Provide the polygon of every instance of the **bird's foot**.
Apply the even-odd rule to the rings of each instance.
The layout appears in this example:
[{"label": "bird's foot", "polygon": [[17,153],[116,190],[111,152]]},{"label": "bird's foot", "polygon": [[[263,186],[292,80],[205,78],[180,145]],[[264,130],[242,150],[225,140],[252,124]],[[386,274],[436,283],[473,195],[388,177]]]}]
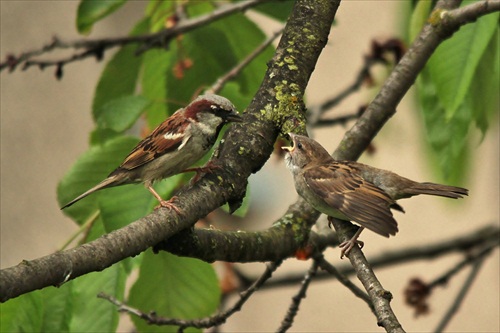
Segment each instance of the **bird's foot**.
[{"label": "bird's foot", "polygon": [[182,213],[180,209],[177,207],[173,201],[178,198],[175,196],[173,197],[167,201],[168,200],[159,200],[159,205],[158,205],[154,208],[157,209],[161,207],[166,208],[170,210],[174,210],[177,214],[181,214]]},{"label": "bird's foot", "polygon": [[196,172],[196,174],[192,179],[190,183],[191,183],[191,185],[195,184],[201,177],[203,174],[210,173],[214,171],[223,168],[220,166],[215,164],[211,161],[209,161],[206,165],[202,167],[190,168],[183,171],[181,172]]},{"label": "bird's foot", "polygon": [[359,245],[360,249],[362,249],[364,245],[364,242],[357,240],[358,239],[354,237],[349,240],[344,242],[342,242],[339,246],[340,251],[341,249],[341,253],[340,257],[342,260],[344,256],[349,254],[350,250],[356,245]]}]

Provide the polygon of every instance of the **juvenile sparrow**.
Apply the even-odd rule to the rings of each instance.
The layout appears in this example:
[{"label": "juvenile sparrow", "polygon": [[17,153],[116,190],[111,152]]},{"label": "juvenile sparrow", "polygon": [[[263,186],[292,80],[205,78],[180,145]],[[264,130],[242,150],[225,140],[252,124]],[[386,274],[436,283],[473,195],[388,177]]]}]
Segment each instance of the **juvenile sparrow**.
[{"label": "juvenile sparrow", "polygon": [[[92,193],[105,188],[134,183],[143,183],[146,187],[160,203],[161,206],[179,211],[177,207],[172,203],[172,198],[168,201],[162,199],[152,186],[153,182],[182,172],[205,155],[214,144],[223,125],[229,122],[241,122],[242,119],[231,102],[226,98],[212,94],[206,94],[198,97],[187,106],[178,110],[158,126],[150,135],[145,138],[135,147],[118,168],[111,172],[107,178],[65,205],[61,209],[68,207]],[[188,169],[192,171],[197,169]]]},{"label": "juvenile sparrow", "polygon": [[375,168],[370,166],[352,161],[337,161],[317,142],[307,137],[289,133],[293,147],[281,147],[288,152],[285,157],[286,165],[293,175],[297,193],[317,210],[331,217],[356,223],[361,226],[350,240],[339,245],[341,252],[341,258],[350,251],[355,244],[364,244],[357,239],[363,229],[367,228],[383,236],[395,235],[398,230],[397,224],[390,209],[394,209],[404,212],[403,208],[397,204],[396,200],[422,194],[441,196],[456,199],[468,194],[468,189],[426,182],[420,183],[400,176],[392,172]]}]

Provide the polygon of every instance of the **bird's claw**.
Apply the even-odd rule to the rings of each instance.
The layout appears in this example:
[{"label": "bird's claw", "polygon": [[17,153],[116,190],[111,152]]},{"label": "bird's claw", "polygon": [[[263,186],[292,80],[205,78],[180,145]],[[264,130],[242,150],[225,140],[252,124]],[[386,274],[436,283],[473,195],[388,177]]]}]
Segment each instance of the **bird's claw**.
[{"label": "bird's claw", "polygon": [[186,172],[194,172],[197,174],[191,179],[190,184],[193,185],[201,178],[202,174],[210,173],[214,171],[222,168],[221,166],[217,165],[211,161],[209,161],[205,166],[201,167],[190,168],[183,171],[183,173]]},{"label": "bird's claw", "polygon": [[177,197],[175,196],[173,197],[167,201],[168,200],[160,200],[159,205],[158,205],[154,208],[157,209],[161,207],[166,208],[170,210],[174,210],[177,214],[181,214],[181,210],[173,203],[174,199],[177,199]]},{"label": "bird's claw", "polygon": [[364,242],[356,239],[350,239],[350,240],[342,242],[339,246],[340,251],[341,249],[340,257],[342,260],[344,256],[349,254],[350,250],[356,245],[358,245],[361,250],[364,246]]}]

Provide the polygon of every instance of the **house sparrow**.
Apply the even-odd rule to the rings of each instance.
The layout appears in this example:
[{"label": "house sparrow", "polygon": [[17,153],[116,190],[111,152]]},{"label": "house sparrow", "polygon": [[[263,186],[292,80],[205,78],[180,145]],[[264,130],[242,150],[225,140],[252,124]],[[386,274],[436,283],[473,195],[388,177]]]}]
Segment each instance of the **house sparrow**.
[{"label": "house sparrow", "polygon": [[394,209],[404,212],[403,208],[397,204],[396,200],[422,194],[441,196],[456,199],[468,194],[468,189],[425,182],[421,183],[402,177],[392,172],[375,168],[370,166],[352,161],[337,161],[317,142],[307,137],[289,133],[293,146],[281,148],[287,151],[285,158],[287,168],[292,172],[297,192],[302,197],[317,210],[331,217],[356,223],[361,226],[356,233],[350,240],[339,245],[341,249],[341,258],[350,251],[355,244],[362,246],[362,242],[357,240],[362,230],[367,228],[383,236],[395,235],[398,230],[397,224],[390,209]]},{"label": "house sparrow", "polygon": [[[241,122],[242,118],[235,109],[234,105],[226,98],[212,94],[206,94],[198,97],[187,106],[178,110],[158,126],[150,135],[145,138],[135,147],[118,168],[111,172],[107,178],[65,205],[61,209],[68,207],[83,198],[94,192],[104,188],[133,183],[143,183],[146,187],[160,203],[161,206],[174,210],[179,213],[178,209],[172,202],[173,198],[168,201],[162,199],[152,186],[153,182],[186,171],[196,171],[197,169],[186,169],[205,155],[214,144],[223,125],[229,122]],[[204,171],[210,170],[210,166],[198,169]]]}]

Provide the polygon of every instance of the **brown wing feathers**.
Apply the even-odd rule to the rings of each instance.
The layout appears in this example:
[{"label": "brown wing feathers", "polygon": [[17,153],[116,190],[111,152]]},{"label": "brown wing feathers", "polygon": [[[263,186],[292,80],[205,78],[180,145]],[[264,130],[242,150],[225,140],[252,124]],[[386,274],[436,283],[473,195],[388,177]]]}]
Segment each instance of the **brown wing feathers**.
[{"label": "brown wing feathers", "polygon": [[353,173],[351,169],[344,165],[336,163],[332,163],[327,166],[316,167],[306,171],[305,179],[311,189],[323,198],[326,204],[338,210],[352,221],[377,233],[384,236],[394,235],[398,230],[397,223],[393,217],[390,207],[396,204],[386,193],[358,175]]},{"label": "brown wing feathers", "polygon": [[[140,142],[130,154],[126,157],[124,161],[120,166],[120,168],[131,170],[145,164],[162,155],[178,148],[182,143],[184,136],[180,133],[172,132],[173,129],[185,129],[183,125],[183,119],[179,117],[175,117],[175,114],[169,118],[158,126],[151,134]],[[158,140],[158,136],[164,136],[168,135],[168,140]],[[169,129],[171,132],[167,132]]]}]

